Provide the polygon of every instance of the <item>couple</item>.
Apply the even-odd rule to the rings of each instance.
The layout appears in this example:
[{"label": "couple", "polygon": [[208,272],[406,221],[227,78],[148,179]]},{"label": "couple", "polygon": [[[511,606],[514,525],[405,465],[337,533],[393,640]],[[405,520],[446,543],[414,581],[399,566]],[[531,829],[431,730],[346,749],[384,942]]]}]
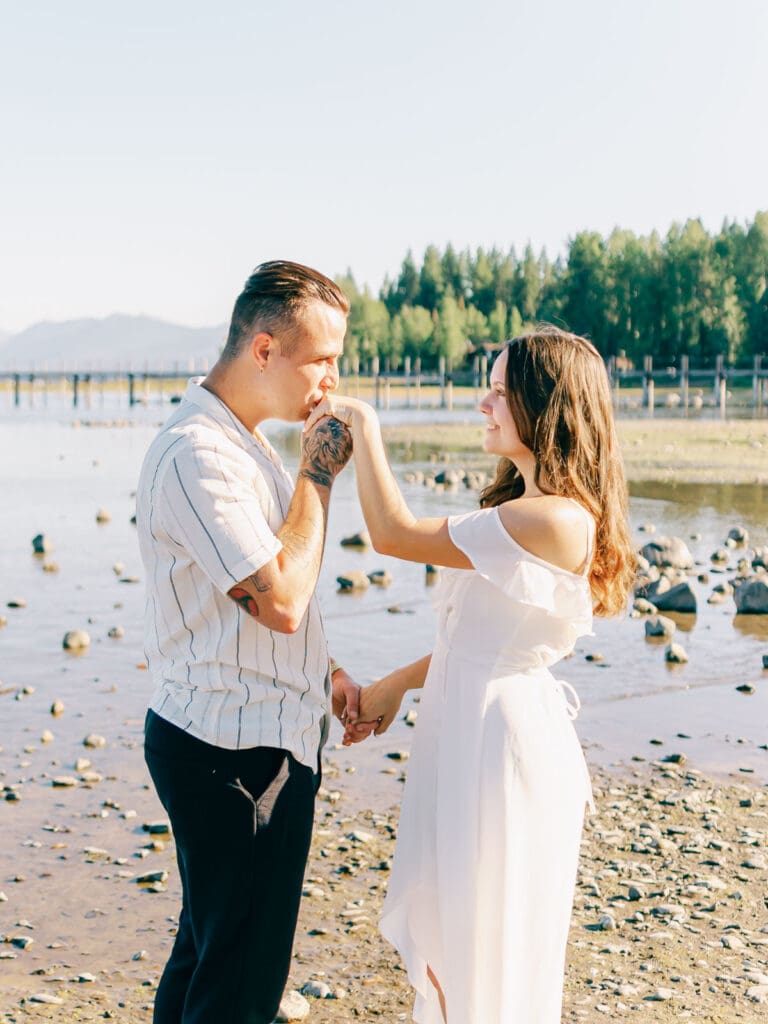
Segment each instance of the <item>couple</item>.
[{"label": "couple", "polygon": [[[136,500],[140,543],[147,574],[147,653],[157,686],[146,722],[145,759],[175,835],[183,901],[176,941],[156,994],[155,1024],[271,1024],[287,977],[330,709],[345,724],[345,744],[388,728],[407,689],[424,687],[382,928],[402,956],[417,994],[414,1019],[424,1024],[554,1024],[559,1021],[564,958],[585,802],[592,800],[587,770],[571,721],[578,708],[547,670],[590,630],[592,613],[614,614],[623,608],[634,562],[626,524],[626,495],[603,362],[589,341],[549,328],[508,343],[493,366],[490,389],[480,406],[488,421],[483,449],[500,457],[497,477],[481,496],[480,509],[465,515],[417,520],[410,514],[389,468],[376,416],[366,404],[334,396],[350,304],[332,280],[299,264],[277,261],[258,266],[236,302],[226,346],[207,378],[190,383],[185,399],[149,448]],[[362,690],[329,656],[315,593],[333,481],[354,448],[360,502],[376,549],[402,558],[448,566],[441,588],[437,641],[433,653]],[[306,423],[295,484],[257,425],[270,418]]]}]

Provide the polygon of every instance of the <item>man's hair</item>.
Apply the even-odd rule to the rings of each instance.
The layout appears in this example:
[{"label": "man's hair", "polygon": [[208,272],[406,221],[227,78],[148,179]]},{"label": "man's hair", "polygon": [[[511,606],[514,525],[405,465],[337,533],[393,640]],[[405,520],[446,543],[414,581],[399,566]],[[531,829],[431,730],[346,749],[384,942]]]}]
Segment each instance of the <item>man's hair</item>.
[{"label": "man's hair", "polygon": [[265,332],[279,337],[283,354],[289,355],[302,336],[303,315],[309,303],[317,300],[339,310],[346,316],[349,312],[349,301],[337,284],[316,270],[297,263],[281,260],[274,260],[258,265],[248,279],[234,306],[227,340],[221,355],[224,361],[232,361],[258,332]]}]

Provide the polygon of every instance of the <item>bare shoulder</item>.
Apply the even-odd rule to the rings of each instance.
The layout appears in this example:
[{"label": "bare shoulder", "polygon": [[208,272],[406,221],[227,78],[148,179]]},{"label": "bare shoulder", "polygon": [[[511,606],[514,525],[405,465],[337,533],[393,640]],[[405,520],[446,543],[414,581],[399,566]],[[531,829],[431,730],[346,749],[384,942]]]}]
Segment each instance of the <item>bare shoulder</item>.
[{"label": "bare shoulder", "polygon": [[591,533],[590,516],[576,502],[557,495],[545,495],[533,498],[523,498],[507,502],[499,507],[499,514],[502,525],[517,544],[535,556],[569,572],[577,573],[582,570],[588,553]]}]

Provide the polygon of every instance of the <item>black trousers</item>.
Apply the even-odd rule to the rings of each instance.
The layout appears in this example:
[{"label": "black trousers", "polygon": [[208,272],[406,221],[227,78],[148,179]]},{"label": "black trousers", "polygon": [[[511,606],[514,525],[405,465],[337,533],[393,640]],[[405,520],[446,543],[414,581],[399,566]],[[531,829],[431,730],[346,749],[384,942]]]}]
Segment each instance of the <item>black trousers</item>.
[{"label": "black trousers", "polygon": [[195,738],[150,711],[145,724],[145,758],[156,789],[170,819],[175,839],[183,899],[177,936],[156,995],[153,1024],[272,1024],[287,979],[313,820],[317,776],[285,750],[263,747],[234,751],[213,746]]}]

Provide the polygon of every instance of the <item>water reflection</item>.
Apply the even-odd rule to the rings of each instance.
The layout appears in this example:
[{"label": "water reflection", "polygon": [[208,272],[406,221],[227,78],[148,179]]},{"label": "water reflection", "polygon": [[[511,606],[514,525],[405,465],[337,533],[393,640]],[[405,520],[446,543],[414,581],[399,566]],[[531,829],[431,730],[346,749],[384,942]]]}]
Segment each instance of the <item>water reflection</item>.
[{"label": "water reflection", "polygon": [[741,635],[755,638],[759,640],[768,641],[768,615],[761,615],[749,614],[740,615],[736,614],[733,619],[733,626]]},{"label": "water reflection", "polygon": [[754,518],[764,516],[768,501],[768,485],[756,483],[746,484],[735,484],[727,483],[717,484],[677,483],[650,481],[631,482],[629,488],[631,497],[673,502],[687,508],[711,508],[724,515],[734,514]]}]

